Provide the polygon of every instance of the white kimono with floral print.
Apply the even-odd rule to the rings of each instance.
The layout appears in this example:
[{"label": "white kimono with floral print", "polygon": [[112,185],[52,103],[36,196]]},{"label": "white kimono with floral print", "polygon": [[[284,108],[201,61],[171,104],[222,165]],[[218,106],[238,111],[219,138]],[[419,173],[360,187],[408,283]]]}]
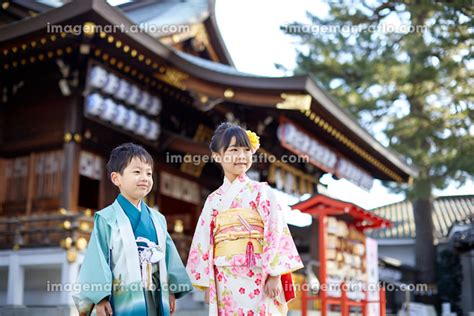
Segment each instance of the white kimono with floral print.
[{"label": "white kimono with floral print", "polygon": [[[285,220],[282,209],[268,184],[250,180],[244,173],[231,183],[225,178],[222,186],[217,190],[208,196],[198,222],[192,243],[186,268],[194,286],[203,290],[209,287],[209,294],[210,304],[209,315],[286,315],[287,307],[282,290],[279,297],[272,299],[266,296],[263,289],[265,281],[268,275],[277,276],[300,269],[303,265]],[[240,254],[229,257],[214,257],[213,236],[211,232],[211,223],[216,214],[237,208],[257,210],[264,223],[263,236],[263,252],[255,255],[255,264],[250,267],[245,263],[246,255]]]}]

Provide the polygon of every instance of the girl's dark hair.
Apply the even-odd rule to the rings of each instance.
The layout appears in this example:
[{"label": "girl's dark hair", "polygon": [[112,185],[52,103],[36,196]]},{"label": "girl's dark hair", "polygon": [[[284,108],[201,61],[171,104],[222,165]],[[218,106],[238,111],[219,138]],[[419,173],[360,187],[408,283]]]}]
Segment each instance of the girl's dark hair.
[{"label": "girl's dark hair", "polygon": [[117,172],[122,174],[124,169],[128,166],[133,158],[138,158],[143,162],[151,166],[153,170],[153,160],[151,156],[142,146],[131,143],[124,143],[113,149],[110,155],[109,160],[107,164],[107,171],[110,178],[111,172]]},{"label": "girl's dark hair", "polygon": [[236,141],[236,146],[240,147],[244,147],[251,148],[250,141],[244,129],[238,125],[227,122],[224,122],[219,125],[214,132],[213,136],[211,140],[209,148],[213,152],[217,153],[221,151],[221,150],[225,152],[228,148],[233,137],[235,137]]}]

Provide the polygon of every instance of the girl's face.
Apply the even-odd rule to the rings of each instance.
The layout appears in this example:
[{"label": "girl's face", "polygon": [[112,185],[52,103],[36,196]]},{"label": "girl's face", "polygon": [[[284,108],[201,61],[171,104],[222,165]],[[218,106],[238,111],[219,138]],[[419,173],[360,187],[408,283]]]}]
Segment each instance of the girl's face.
[{"label": "girl's face", "polygon": [[233,136],[228,148],[224,151],[222,150],[218,153],[213,153],[214,159],[219,163],[220,163],[224,171],[225,176],[231,181],[249,170],[252,164],[252,152],[250,148],[246,147],[240,147],[236,146],[236,140]]}]

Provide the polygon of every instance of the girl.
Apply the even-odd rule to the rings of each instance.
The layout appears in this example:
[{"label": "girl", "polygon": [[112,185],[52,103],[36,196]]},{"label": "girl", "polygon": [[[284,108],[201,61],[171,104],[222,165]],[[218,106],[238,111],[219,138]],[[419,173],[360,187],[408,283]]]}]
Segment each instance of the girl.
[{"label": "girl", "polygon": [[246,175],[252,163],[252,155],[259,148],[259,139],[256,134],[229,123],[222,123],[216,130],[211,140],[210,147],[214,160],[221,165],[225,176],[222,186],[208,196],[198,222],[188,258],[187,271],[195,287],[206,291],[206,298],[209,302],[209,315],[287,315],[287,301],[294,297],[290,272],[300,269],[303,265],[283,216],[282,210],[268,184],[250,180]]}]

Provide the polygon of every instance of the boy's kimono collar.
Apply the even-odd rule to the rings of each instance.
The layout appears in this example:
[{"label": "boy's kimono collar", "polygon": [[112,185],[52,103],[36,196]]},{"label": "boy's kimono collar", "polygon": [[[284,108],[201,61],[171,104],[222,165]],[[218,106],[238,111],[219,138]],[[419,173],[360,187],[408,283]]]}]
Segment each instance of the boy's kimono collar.
[{"label": "boy's kimono collar", "polygon": [[117,195],[117,201],[129,219],[134,233],[135,238],[144,237],[155,243],[158,243],[157,236],[157,232],[155,228],[149,211],[147,206],[142,199],[139,204],[141,211],[121,194]]}]

